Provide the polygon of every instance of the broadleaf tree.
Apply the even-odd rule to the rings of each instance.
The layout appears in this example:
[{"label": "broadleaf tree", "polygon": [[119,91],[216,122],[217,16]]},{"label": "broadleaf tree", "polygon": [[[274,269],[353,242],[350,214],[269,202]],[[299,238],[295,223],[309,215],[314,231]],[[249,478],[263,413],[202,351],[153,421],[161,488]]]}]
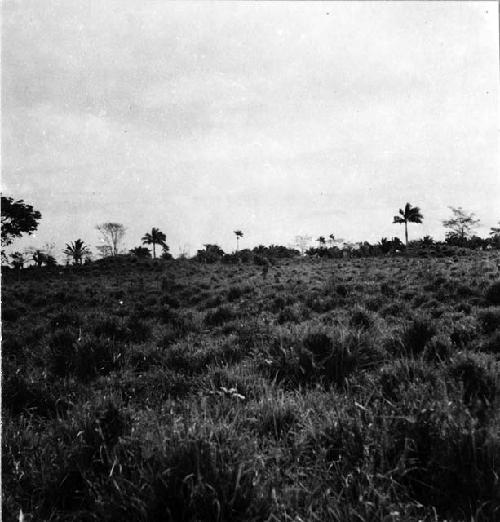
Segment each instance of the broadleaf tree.
[{"label": "broadleaf tree", "polygon": [[466,211],[461,207],[449,207],[452,212],[452,217],[442,222],[443,226],[449,230],[446,234],[446,238],[448,242],[465,243],[473,234],[474,229],[479,225],[480,220],[475,218],[475,214]]},{"label": "broadleaf tree", "polygon": [[120,246],[126,231],[124,225],[120,223],[111,222],[107,222],[95,226],[101,235],[101,239],[104,244],[97,248],[101,251],[103,256],[116,256],[120,250]]},{"label": "broadleaf tree", "polygon": [[22,233],[30,235],[38,228],[38,223],[42,216],[40,212],[34,209],[32,205],[27,204],[22,200],[15,200],[11,197],[1,196],[1,242],[3,247],[11,244],[15,238],[21,237]]}]

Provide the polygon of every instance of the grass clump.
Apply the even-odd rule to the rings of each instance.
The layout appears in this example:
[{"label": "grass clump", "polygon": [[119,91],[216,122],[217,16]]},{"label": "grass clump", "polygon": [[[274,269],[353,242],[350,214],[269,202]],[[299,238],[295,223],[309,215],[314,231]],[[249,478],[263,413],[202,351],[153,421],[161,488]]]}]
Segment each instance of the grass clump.
[{"label": "grass clump", "polygon": [[487,289],[485,295],[486,300],[491,304],[496,305],[500,305],[500,281],[499,281],[490,285]]}]

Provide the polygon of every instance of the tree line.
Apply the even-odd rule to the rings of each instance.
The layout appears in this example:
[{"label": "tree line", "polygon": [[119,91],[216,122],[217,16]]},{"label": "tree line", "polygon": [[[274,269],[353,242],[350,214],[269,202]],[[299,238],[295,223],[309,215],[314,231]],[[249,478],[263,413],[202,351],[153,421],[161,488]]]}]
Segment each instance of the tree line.
[{"label": "tree line", "polygon": [[[227,254],[216,244],[205,244],[203,249],[196,252],[195,259],[203,262],[228,261],[245,262],[251,260],[258,262],[267,258],[284,258],[304,254],[320,257],[340,257],[347,253],[356,252],[363,255],[374,255],[402,251],[412,247],[430,247],[440,243],[428,236],[416,241],[409,241],[408,225],[413,224],[421,224],[424,218],[419,208],[408,203],[393,217],[393,224],[404,225],[405,243],[395,236],[390,240],[384,236],[375,246],[368,242],[350,243],[331,234],[317,237],[318,247],[307,246],[312,238],[305,236],[297,236],[294,247],[288,247],[273,245],[267,247],[260,245],[251,250],[240,250],[240,240],[245,236],[241,230],[235,230],[236,250],[234,254]],[[500,227],[491,227],[489,238],[481,238],[473,233],[481,221],[472,213],[468,212],[461,207],[449,207],[452,214],[450,218],[441,222],[447,230],[444,243],[449,246],[469,248],[500,248]],[[24,234],[31,235],[37,228],[42,217],[40,212],[22,200],[17,200],[1,195],[1,222],[2,264],[9,263],[3,248]],[[95,247],[103,258],[126,253],[120,248],[127,229],[120,223],[108,222],[95,226],[101,237],[101,244]],[[154,227],[141,238],[142,244],[128,251],[129,255],[141,258],[157,258],[157,247],[161,249],[160,258],[171,259],[170,249],[166,242],[166,235],[158,228]],[[33,261],[38,267],[57,265],[54,244],[46,244],[44,248],[29,248],[24,253],[16,252],[10,254],[10,264],[16,268],[22,268],[27,261]],[[77,266],[92,260],[91,247],[79,238],[66,244],[62,253]]]}]

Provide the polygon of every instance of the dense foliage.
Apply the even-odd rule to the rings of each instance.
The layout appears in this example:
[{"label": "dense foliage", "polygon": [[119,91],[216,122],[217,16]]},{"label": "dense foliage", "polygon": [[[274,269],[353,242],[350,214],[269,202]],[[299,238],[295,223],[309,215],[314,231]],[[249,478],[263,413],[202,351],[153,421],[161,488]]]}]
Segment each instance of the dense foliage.
[{"label": "dense foliage", "polygon": [[27,204],[22,200],[15,200],[11,197],[1,196],[1,238],[2,246],[10,245],[15,238],[19,237],[23,234],[30,234],[37,229],[39,220],[41,219],[41,213],[33,208],[31,205]]}]

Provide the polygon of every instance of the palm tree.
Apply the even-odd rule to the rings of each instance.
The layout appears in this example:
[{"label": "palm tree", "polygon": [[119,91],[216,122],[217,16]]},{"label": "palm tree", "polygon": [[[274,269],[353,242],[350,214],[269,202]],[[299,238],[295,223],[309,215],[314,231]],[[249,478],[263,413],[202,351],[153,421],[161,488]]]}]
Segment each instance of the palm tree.
[{"label": "palm tree", "polygon": [[239,240],[242,236],[243,238],[243,232],[241,230],[238,230],[234,231],[234,233],[236,235],[237,243],[237,247],[236,251],[240,250],[239,249]]},{"label": "palm tree", "polygon": [[90,254],[90,250],[88,246],[84,244],[84,240],[78,239],[70,244],[66,244],[66,248],[63,253],[73,258],[74,264],[82,264],[82,260],[85,255]]},{"label": "palm tree", "polygon": [[399,215],[394,216],[393,223],[405,224],[405,241],[407,247],[408,245],[408,223],[422,223],[423,217],[420,211],[419,207],[413,207],[408,203],[406,203],[404,211],[401,208],[399,211]]},{"label": "palm tree", "polygon": [[160,245],[164,247],[166,246],[166,235],[157,228],[153,227],[151,233],[147,233],[142,237],[143,244],[153,244],[153,258],[156,258],[155,247],[156,244]]},{"label": "palm tree", "polygon": [[316,240],[319,244],[319,248],[323,248],[325,246],[326,242],[325,237],[323,236],[321,236]]},{"label": "palm tree", "polygon": [[[490,230],[490,235],[495,236],[493,237],[500,235],[500,227],[491,227]],[[500,222],[499,220],[499,224],[500,226]]]}]

